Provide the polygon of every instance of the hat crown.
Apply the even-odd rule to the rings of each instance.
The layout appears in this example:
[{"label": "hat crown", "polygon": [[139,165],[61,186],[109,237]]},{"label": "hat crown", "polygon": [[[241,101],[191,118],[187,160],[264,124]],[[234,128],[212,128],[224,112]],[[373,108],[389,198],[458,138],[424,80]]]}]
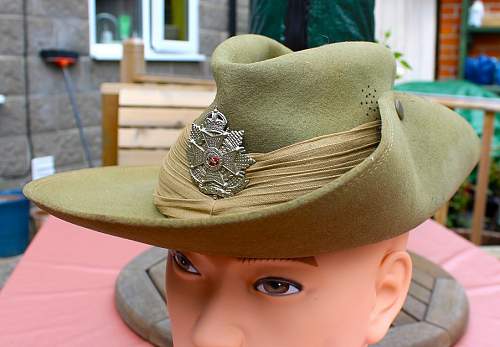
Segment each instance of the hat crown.
[{"label": "hat crown", "polygon": [[217,96],[211,108],[216,107],[225,115],[231,128],[245,131],[245,146],[248,152],[268,152],[301,141],[318,136],[351,129],[356,126],[379,118],[377,100],[382,93],[392,88],[395,75],[395,62],[391,52],[383,45],[366,42],[352,42],[331,44],[294,53],[286,47],[274,40],[258,35],[241,35],[227,40],[217,47],[212,57],[212,68],[217,87]]}]

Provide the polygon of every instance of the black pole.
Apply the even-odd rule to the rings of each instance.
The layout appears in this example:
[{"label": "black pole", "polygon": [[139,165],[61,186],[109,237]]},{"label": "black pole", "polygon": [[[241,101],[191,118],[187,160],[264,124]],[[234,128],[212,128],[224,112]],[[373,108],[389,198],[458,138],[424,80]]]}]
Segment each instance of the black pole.
[{"label": "black pole", "polygon": [[307,28],[308,24],[308,12],[309,0],[288,0],[288,5],[285,20],[285,30],[284,34],[285,38],[285,45],[294,51],[299,51],[308,48]]},{"label": "black pole", "polygon": [[436,0],[436,31],[435,52],[434,77],[437,81],[439,78],[439,63],[438,65],[439,60],[440,40],[439,33],[441,32],[441,28],[440,15],[441,14],[442,4],[440,0]]},{"label": "black pole", "polygon": [[63,77],[64,75],[64,80],[67,91],[73,111],[76,125],[78,129],[80,138],[84,151],[85,157],[88,165],[91,169],[93,166],[88,142],[87,141],[85,135],[83,131],[83,126],[80,115],[79,109],[76,100],[74,87],[67,67],[62,67]]},{"label": "black pole", "polygon": [[236,0],[228,0],[228,31],[229,37],[235,36],[236,35],[237,27],[237,17],[236,4]]}]

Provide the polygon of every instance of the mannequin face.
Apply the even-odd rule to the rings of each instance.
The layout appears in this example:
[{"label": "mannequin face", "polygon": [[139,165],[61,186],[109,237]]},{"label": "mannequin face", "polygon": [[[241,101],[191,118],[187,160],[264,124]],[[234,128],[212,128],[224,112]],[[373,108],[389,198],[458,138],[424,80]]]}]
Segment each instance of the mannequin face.
[{"label": "mannequin face", "polygon": [[406,235],[398,242],[385,241],[378,244],[307,258],[288,260],[259,260],[206,255],[190,252],[170,251],[167,265],[167,299],[175,347],[306,347],[361,347],[375,342],[382,338],[404,301],[411,277],[411,262],[407,253],[403,250],[406,243]]}]

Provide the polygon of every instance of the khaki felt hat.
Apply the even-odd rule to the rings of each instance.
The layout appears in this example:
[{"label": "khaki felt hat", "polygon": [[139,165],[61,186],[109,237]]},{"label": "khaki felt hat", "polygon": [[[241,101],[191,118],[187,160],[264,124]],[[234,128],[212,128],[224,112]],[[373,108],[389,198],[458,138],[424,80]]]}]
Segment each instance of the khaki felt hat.
[{"label": "khaki felt hat", "polygon": [[[193,169],[192,148],[199,145],[188,128],[160,167],[111,167],[79,170],[55,175],[29,183],[24,190],[25,194],[43,209],[64,220],[109,234],[163,247],[209,254],[261,258],[287,258],[309,256],[382,241],[409,231],[427,219],[452,196],[476,164],[479,157],[479,140],[467,122],[450,109],[415,96],[391,91],[395,74],[395,63],[390,51],[378,44],[362,42],[337,43],[293,53],[275,40],[255,35],[243,35],[226,40],[215,50],[211,63],[218,91],[214,102],[197,120],[193,129],[203,127],[214,113],[222,115],[230,128],[244,131],[239,149],[242,155],[254,156],[258,162],[247,170],[248,185],[232,196],[217,199],[199,192],[200,182],[190,179],[189,172]],[[348,134],[366,124],[379,124],[376,146],[361,149],[365,155],[346,170],[316,187],[292,194],[289,188],[279,194],[269,194],[277,203],[250,196],[251,205],[240,205],[241,199],[255,189],[268,189],[255,178],[259,171],[275,173],[276,165],[260,170],[259,158],[271,154],[274,163],[286,149],[293,155],[297,148],[306,148],[304,156],[291,162],[293,170],[304,170],[292,177],[309,177],[310,172],[330,172],[330,166],[319,170],[305,170],[311,162],[321,165],[322,156],[310,157],[308,152],[316,141],[328,140],[331,134]],[[188,191],[185,196],[160,196],[165,189],[177,193],[174,182],[177,178]],[[168,211],[175,211],[192,217],[172,217]],[[168,173],[173,175],[172,181],[161,181]],[[224,204],[226,210],[217,211],[216,204]],[[207,214],[197,206],[209,206]],[[169,204],[164,210],[159,204],[164,201]],[[203,163],[208,171],[213,163]],[[351,156],[352,151],[344,151],[342,155]],[[275,189],[278,184],[269,184],[269,189]],[[301,188],[302,181],[291,186]],[[244,177],[244,169],[237,176]]]}]

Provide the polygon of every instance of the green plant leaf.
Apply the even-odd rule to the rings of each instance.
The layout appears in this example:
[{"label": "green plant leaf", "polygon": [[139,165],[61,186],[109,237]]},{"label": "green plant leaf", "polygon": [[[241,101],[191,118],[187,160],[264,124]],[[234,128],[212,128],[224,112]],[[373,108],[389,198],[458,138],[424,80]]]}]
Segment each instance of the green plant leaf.
[{"label": "green plant leaf", "polygon": [[398,59],[402,57],[403,55],[403,53],[396,51],[395,50],[394,55],[395,59]]},{"label": "green plant leaf", "polygon": [[400,63],[405,69],[409,70],[412,70],[412,68],[408,62],[402,59],[398,61],[400,62]]},{"label": "green plant leaf", "polygon": [[389,30],[385,32],[384,35],[385,39],[386,39],[390,38],[391,34],[391,31]]}]

